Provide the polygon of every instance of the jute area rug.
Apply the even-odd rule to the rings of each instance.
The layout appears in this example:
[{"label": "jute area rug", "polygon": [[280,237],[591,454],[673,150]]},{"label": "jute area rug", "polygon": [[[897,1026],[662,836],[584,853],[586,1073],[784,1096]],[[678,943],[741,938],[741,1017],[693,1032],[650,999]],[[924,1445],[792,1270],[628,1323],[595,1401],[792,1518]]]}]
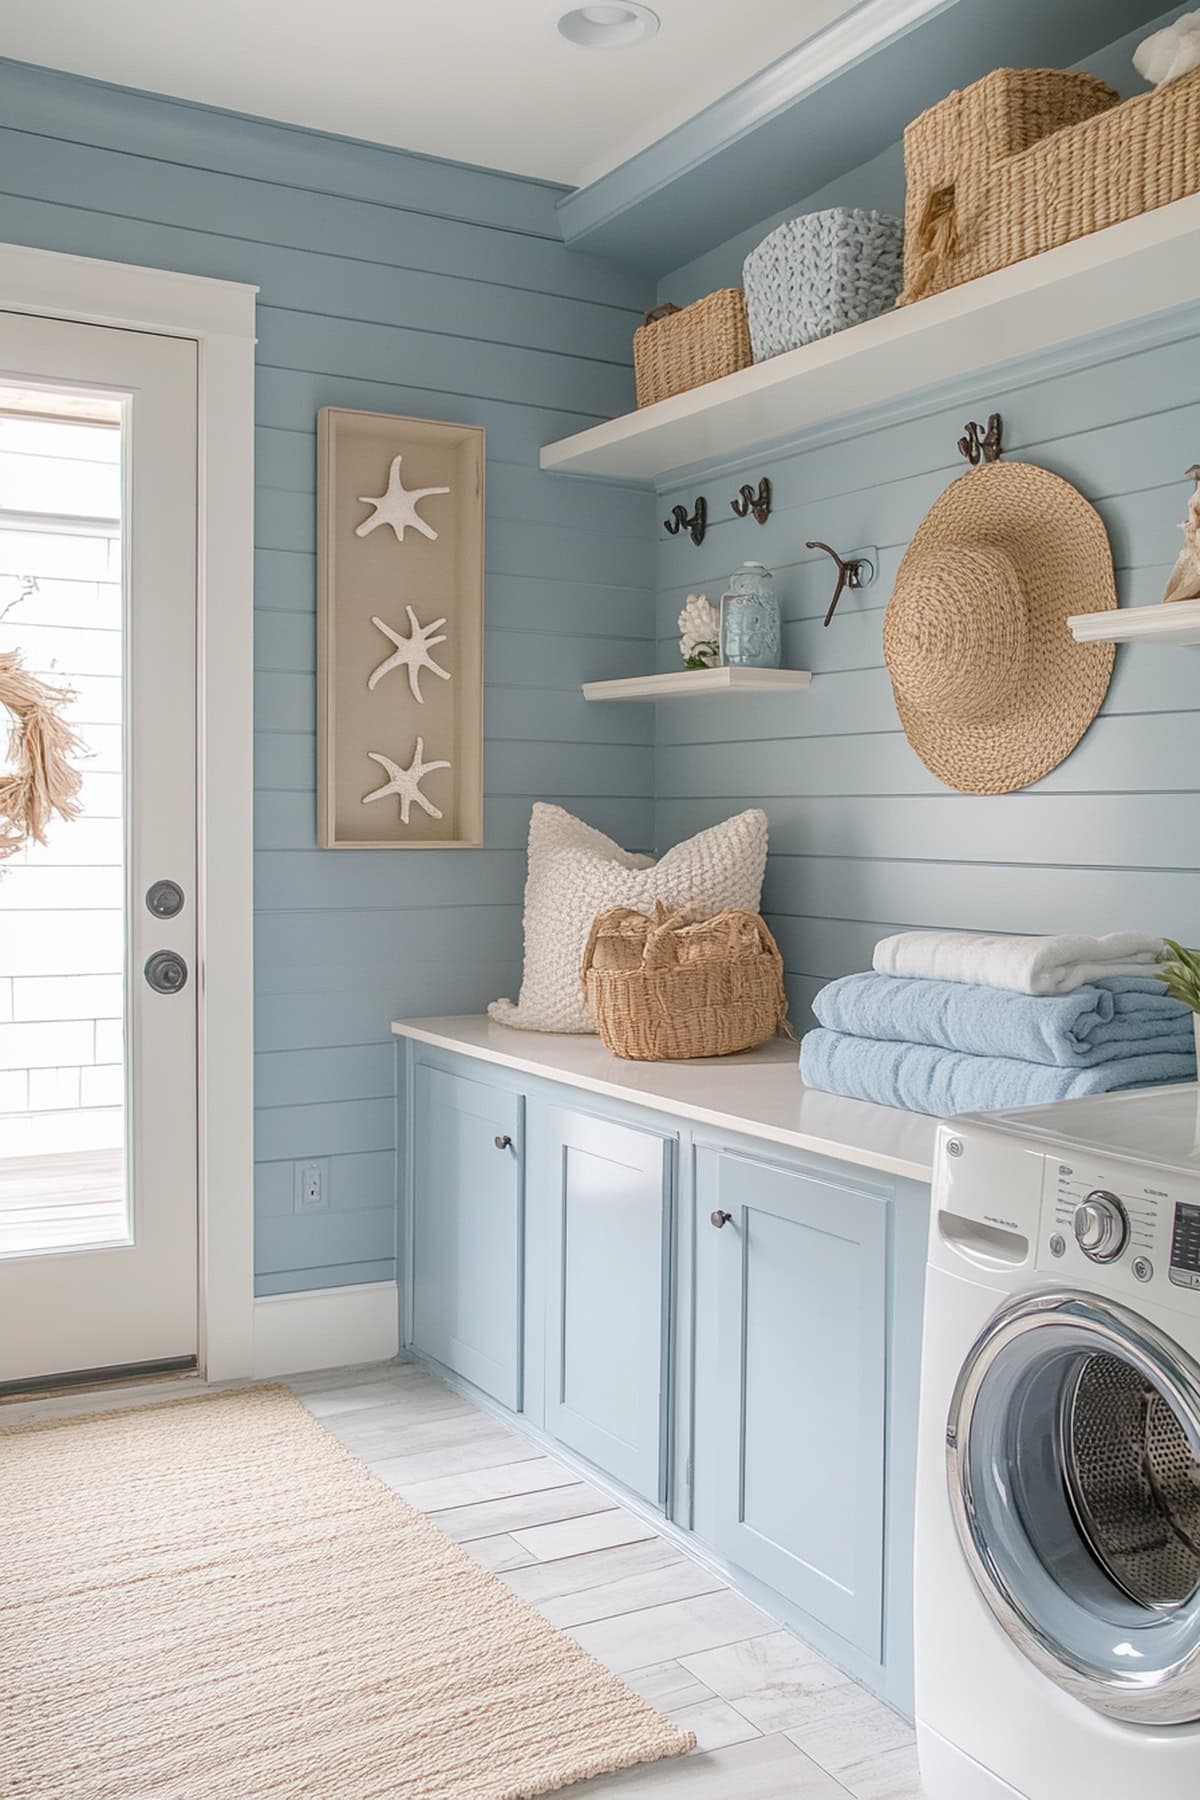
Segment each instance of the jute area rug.
[{"label": "jute area rug", "polygon": [[684,1752],[693,1743],[347,1453],[282,1385],[0,1430],[0,1796],[13,1800],[524,1800],[597,1774]]}]

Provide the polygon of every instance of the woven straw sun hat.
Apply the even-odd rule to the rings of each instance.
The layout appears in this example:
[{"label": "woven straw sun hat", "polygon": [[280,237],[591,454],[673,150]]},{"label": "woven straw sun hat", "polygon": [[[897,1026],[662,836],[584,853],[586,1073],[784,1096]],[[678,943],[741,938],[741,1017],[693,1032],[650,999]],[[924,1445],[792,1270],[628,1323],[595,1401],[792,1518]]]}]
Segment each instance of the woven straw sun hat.
[{"label": "woven straw sun hat", "polygon": [[981,465],[959,478],[939,497],[914,535],[902,562],[883,622],[884,653],[902,726],[922,762],[941,782],[966,793],[1005,793],[1029,786],[1058,765],[1079,742],[1104,702],[1115,658],[1114,644],[1075,644],[1067,625],[1068,615],[1117,608],[1111,549],[1099,514],[1070,484],[1050,472],[1028,464],[997,461]]}]

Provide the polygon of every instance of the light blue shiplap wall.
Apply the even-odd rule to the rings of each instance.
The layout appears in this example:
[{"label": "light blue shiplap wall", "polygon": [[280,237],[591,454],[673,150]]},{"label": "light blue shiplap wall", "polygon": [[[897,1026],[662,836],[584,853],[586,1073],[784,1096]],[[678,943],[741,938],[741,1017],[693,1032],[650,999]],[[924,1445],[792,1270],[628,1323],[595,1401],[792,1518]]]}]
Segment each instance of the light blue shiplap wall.
[{"label": "light blue shiplap wall", "polygon": [[[632,846],[650,843],[653,723],[644,709],[587,707],[578,689],[582,679],[639,672],[651,656],[654,510],[644,492],[543,477],[536,468],[539,445],[630,406],[629,337],[646,301],[643,278],[561,247],[551,186],[288,128],[0,62],[0,240],[259,284],[256,525],[257,1263],[259,1293],[390,1277],[394,1268],[395,1107],[391,1017],[478,1009],[519,980],[523,848],[531,798],[555,798]],[[478,852],[318,852],[314,834],[314,435],[316,410],[327,403],[477,423],[487,427],[486,848]],[[293,1211],[293,1161],[331,1157],[331,1211],[303,1217]]]},{"label": "light blue shiplap wall", "polygon": [[[924,769],[900,729],[881,654],[882,613],[908,539],[938,493],[965,468],[954,448],[966,420],[1001,411],[1007,455],[1047,466],[1075,484],[1099,509],[1110,534],[1123,606],[1157,601],[1180,544],[1178,526],[1191,488],[1183,472],[1200,457],[1200,302],[1191,313],[879,410],[727,470],[711,469],[663,498],[661,511],[704,490],[715,522],[701,550],[659,533],[658,666],[678,667],[674,619],[689,590],[719,595],[724,578],[743,558],[758,557],[776,570],[786,620],[784,662],[816,673],[810,690],[792,697],[657,708],[656,841],[660,848],[743,805],[762,801],[770,815],[772,848],[764,904],[785,956],[794,1017],[805,1026],[810,998],[823,981],[867,966],[878,937],[903,927],[934,926],[1021,932],[1145,928],[1196,942],[1200,915],[1200,648],[1123,647],[1102,714],[1072,756],[1032,790],[996,799],[955,795]],[[897,146],[792,211],[843,203],[899,210],[903,197],[902,156]],[[871,545],[880,550],[880,579],[861,595],[845,597],[828,631],[820,622],[833,587],[828,559],[803,547],[808,539],[825,539],[844,553]],[[659,293],[682,300],[739,278],[741,258],[762,233],[755,230],[662,280]],[[773,479],[776,510],[765,528],[732,519],[726,497],[764,473]],[[1128,94],[1144,87],[1129,63],[1141,31],[1087,60],[1087,66]]]},{"label": "light blue shiplap wall", "polygon": [[[965,419],[1002,411],[1008,455],[1048,467],[1071,481],[1097,506],[1110,533],[1122,605],[1157,601],[1179,544],[1178,526],[1190,487],[1182,472],[1200,455],[1200,314],[1200,307],[1170,341],[1143,348],[1109,346],[1092,366],[1015,370],[910,416],[880,417],[736,473],[707,472],[677,497],[706,490],[718,518],[700,551],[664,537],[660,543],[659,664],[673,667],[675,616],[688,590],[719,594],[724,575],[745,556],[759,556],[777,572],[785,617],[784,662],[816,672],[811,689],[793,696],[658,707],[656,841],[662,847],[743,805],[761,801],[769,813],[772,845],[764,906],[783,950],[796,1017],[804,1024],[812,992],[826,979],[868,966],[874,942],[889,931],[916,925],[1026,932],[1147,928],[1195,942],[1200,919],[1200,648],[1123,647],[1103,713],[1071,757],[1031,790],[994,799],[954,795],[925,770],[900,730],[881,653],[882,612],[908,539],[935,497],[964,468],[954,448]],[[829,560],[803,545],[817,537],[845,551],[876,545],[881,578],[861,594],[845,596],[828,631],[820,622],[832,588]],[[772,476],[777,509],[763,528],[732,519],[724,497],[761,472]]]}]

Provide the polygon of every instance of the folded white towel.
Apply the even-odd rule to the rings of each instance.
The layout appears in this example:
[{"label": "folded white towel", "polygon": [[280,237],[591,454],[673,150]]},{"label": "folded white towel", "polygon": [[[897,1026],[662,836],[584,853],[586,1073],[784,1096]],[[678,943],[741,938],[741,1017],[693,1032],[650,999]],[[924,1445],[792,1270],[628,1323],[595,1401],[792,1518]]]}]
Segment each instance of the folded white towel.
[{"label": "folded white towel", "polygon": [[1093,937],[1079,935],[1017,936],[929,930],[919,930],[895,934],[877,943],[872,964],[878,973],[971,983],[1037,995],[1064,994],[1103,977],[1146,974],[1156,964],[1164,942],[1150,934],[1126,932]]}]

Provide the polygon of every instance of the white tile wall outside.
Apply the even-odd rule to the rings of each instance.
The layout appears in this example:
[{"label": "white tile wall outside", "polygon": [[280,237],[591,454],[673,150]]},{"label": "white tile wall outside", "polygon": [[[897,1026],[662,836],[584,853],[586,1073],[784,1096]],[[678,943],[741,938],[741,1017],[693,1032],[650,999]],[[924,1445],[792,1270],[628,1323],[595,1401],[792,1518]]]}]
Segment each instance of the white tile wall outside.
[{"label": "white tile wall outside", "polygon": [[0,1115],[0,1155],[15,1158],[42,1156],[52,1151],[57,1154],[120,1148],[124,1141],[123,1115],[120,1109],[106,1108],[91,1110],[78,1107],[69,1111],[40,1113],[28,1112]]},{"label": "white tile wall outside", "polygon": [[36,571],[37,579],[59,579],[96,582],[110,581],[113,576],[106,539],[96,535],[77,535],[61,531],[0,530],[0,580],[6,575],[15,579]]},{"label": "white tile wall outside", "polygon": [[99,909],[120,909],[123,899],[123,871],[118,867],[86,868],[21,864],[7,869],[0,880],[0,912],[29,911],[72,911],[79,906],[79,884],[86,878],[90,906]]},{"label": "white tile wall outside", "polygon": [[79,1104],[89,1108],[114,1106],[121,1107],[124,1095],[124,1069],[121,1063],[85,1068],[79,1071]]},{"label": "white tile wall outside", "polygon": [[23,1070],[0,1071],[0,1114],[11,1112],[25,1112],[28,1108],[28,1072]]},{"label": "white tile wall outside", "polygon": [[[36,588],[21,602],[21,617],[29,625],[118,629],[121,623],[122,596],[119,584],[94,580],[40,577]],[[11,561],[11,557],[0,556],[0,560]],[[7,571],[0,571],[1,582]]]},{"label": "white tile wall outside", "polygon": [[28,1107],[29,1111],[61,1111],[79,1106],[81,1093],[81,1071],[78,1067],[33,1069],[29,1070],[29,1086]]},{"label": "white tile wall outside", "polygon": [[[121,1019],[122,1013],[122,977],[118,974],[74,975],[54,977],[19,977],[5,983],[10,990],[11,1018],[20,1021],[45,1021],[89,1018],[93,1020]],[[0,991],[0,1019],[5,1016],[3,1011],[4,995]],[[97,1060],[116,1060],[97,1056]]]},{"label": "white tile wall outside", "polygon": [[[123,922],[120,910],[80,910],[72,912],[68,926],[61,911],[7,914],[0,940],[0,975],[41,975],[110,974],[120,968],[123,954]],[[83,871],[85,888],[90,871]]]},{"label": "white tile wall outside", "polygon": [[[122,825],[118,819],[90,819],[82,816],[68,822],[51,821],[47,828],[45,846],[37,846],[38,866],[57,865],[91,868],[119,863],[122,852]],[[81,721],[73,720],[74,724],[81,725]]]},{"label": "white tile wall outside", "polygon": [[90,1063],[94,1060],[95,1026],[93,1021],[57,1021],[32,1023],[11,1023],[0,1026],[0,1069],[18,1069],[53,1068]]},{"label": "white tile wall outside", "polygon": [[[116,1147],[122,1140],[123,829],[122,824],[122,596],[119,577],[120,442],[116,430],[0,418],[0,650],[19,649],[29,668],[72,689],[70,717],[91,752],[83,766],[82,817],[52,826],[47,846],[30,845],[9,864],[0,885],[0,1154],[15,1156]],[[25,529],[12,515],[40,513],[81,520],[114,520],[108,528]]]},{"label": "white tile wall outside", "polygon": [[[52,465],[54,485],[69,497],[69,506],[61,508],[75,514],[111,519],[120,515],[120,466],[112,459],[81,461],[61,453],[69,447],[64,444],[56,453],[31,448],[31,428],[22,421],[6,420],[0,444],[14,443],[14,448],[0,448],[0,497],[5,508],[12,511],[45,511],[46,505],[47,474],[44,465]],[[94,430],[95,437],[102,442],[109,434]],[[40,426],[42,433],[53,432],[55,427]]]}]

